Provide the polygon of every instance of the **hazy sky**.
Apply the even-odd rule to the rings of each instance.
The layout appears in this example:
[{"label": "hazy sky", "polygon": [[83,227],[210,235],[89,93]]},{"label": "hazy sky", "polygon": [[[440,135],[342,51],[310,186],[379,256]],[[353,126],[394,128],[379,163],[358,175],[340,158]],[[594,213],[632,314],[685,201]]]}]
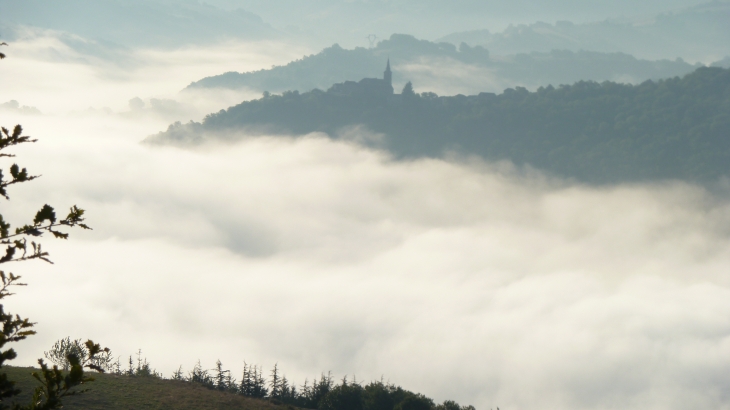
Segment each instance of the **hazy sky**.
[{"label": "hazy sky", "polygon": [[[176,120],[188,121],[252,96],[244,93],[179,95],[178,90],[213,71],[254,70],[288,62],[306,52],[307,48],[274,42],[229,42],[207,47],[119,49],[121,63],[82,53],[54,37],[30,37],[3,49],[9,56],[0,63],[0,104],[13,100],[43,114],[27,115],[9,106],[0,112],[3,127],[20,123],[39,143],[17,149],[17,162],[43,178],[12,188],[1,213],[14,224],[23,223],[45,202],[61,211],[75,204],[87,209],[91,232],[74,232],[67,243],[46,238],[43,245],[57,264],[23,263],[11,267],[30,284],[7,301],[6,308],[35,320],[39,334],[18,345],[18,364],[31,364],[60,337],[91,338],[125,357],[141,349],[153,366],[168,376],[180,365],[189,371],[198,359],[210,369],[218,358],[238,375],[245,360],[271,368],[276,362],[297,384],[330,369],[336,378],[355,374],[359,380],[385,379],[438,400],[452,399],[484,409],[641,409],[730,408],[727,386],[730,376],[730,182],[707,188],[678,183],[593,187],[551,178],[533,170],[463,158],[401,162],[348,141],[334,142],[319,134],[298,138],[257,137],[229,146],[205,146],[195,151],[144,146],[138,142]],[[145,107],[133,111],[127,102],[140,97]],[[366,131],[353,129],[353,141]]]},{"label": "hazy sky", "polygon": [[[701,0],[653,0],[649,1],[603,0],[589,2],[574,0],[551,1],[523,0],[510,1],[498,0],[378,0],[360,1],[338,0],[210,0],[204,1],[182,0],[97,0],[91,3],[80,0],[57,2],[50,0],[0,0],[0,24],[28,24],[68,31],[90,37],[97,37],[126,46],[151,45],[178,45],[191,42],[205,42],[227,36],[247,38],[275,37],[281,35],[317,49],[337,42],[346,47],[368,46],[367,36],[373,34],[384,40],[394,33],[405,33],[432,40],[457,31],[484,29],[499,31],[512,24],[569,20],[577,23],[616,18],[648,18],[662,12],[680,9],[706,2]],[[264,21],[256,21],[258,15]]]}]

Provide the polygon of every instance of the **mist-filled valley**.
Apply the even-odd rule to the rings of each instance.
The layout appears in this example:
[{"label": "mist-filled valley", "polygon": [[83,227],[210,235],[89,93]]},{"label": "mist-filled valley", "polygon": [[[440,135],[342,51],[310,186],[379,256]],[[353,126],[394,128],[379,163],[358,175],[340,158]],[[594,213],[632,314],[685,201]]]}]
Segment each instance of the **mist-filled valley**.
[{"label": "mist-filled valley", "polygon": [[[72,231],[69,241],[39,237],[54,264],[32,261],[3,266],[29,284],[2,304],[34,321],[37,334],[13,346],[19,357],[5,365],[32,366],[59,338],[89,338],[110,348],[123,364],[140,350],[163,377],[193,370],[197,362],[212,370],[219,359],[239,381],[245,365],[262,365],[267,377],[275,364],[297,388],[323,373],[365,384],[381,380],[424,395],[437,404],[450,400],[479,409],[631,409],[730,408],[730,255],[729,46],[721,41],[728,2],[598,2],[590,7],[574,2],[424,1],[177,1],[69,3],[0,1],[0,53],[0,126],[22,125],[23,133],[39,141],[14,147],[3,168],[16,162],[40,179],[10,187],[1,216],[15,226],[49,203],[62,215],[73,205],[83,207],[90,230]],[[672,26],[685,42],[672,47]]]}]

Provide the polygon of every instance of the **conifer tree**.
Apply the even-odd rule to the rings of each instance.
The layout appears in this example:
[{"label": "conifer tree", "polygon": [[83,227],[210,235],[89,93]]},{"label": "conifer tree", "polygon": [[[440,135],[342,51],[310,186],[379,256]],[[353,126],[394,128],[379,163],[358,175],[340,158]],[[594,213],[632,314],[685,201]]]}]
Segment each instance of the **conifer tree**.
[{"label": "conifer tree", "polygon": [[281,380],[279,376],[278,369],[278,362],[274,367],[271,372],[270,391],[270,396],[273,398],[280,398],[281,394]]},{"label": "conifer tree", "polygon": [[244,360],[244,365],[242,377],[239,390],[242,395],[247,396],[252,396],[252,392],[251,373],[248,365]]},{"label": "conifer tree", "polygon": [[224,390],[233,393],[239,393],[239,392],[235,378],[232,376],[230,371],[226,371],[226,374],[224,382],[224,386],[225,386]]},{"label": "conifer tree", "polygon": [[416,95],[414,91],[412,83],[410,82],[411,81],[407,82],[403,89],[401,94],[404,99],[411,99],[416,97]]},{"label": "conifer tree", "polygon": [[262,398],[266,397],[269,393],[268,389],[266,386],[266,380],[263,376],[263,369],[261,365],[256,372],[255,376],[254,395],[253,397]]},{"label": "conifer tree", "polygon": [[223,369],[222,362],[218,359],[216,363],[215,374],[215,389],[223,391],[228,389],[228,385],[226,381],[226,375],[230,376],[229,371]]},{"label": "conifer tree", "polygon": [[199,359],[192,371],[189,373],[187,381],[201,384],[207,387],[214,387],[214,381],[207,370],[202,368],[200,360]]},{"label": "conifer tree", "polygon": [[179,367],[173,374],[171,378],[173,380],[180,381],[184,380],[184,376],[182,370],[182,366],[179,366]]},{"label": "conifer tree", "polygon": [[301,387],[301,391],[300,395],[303,401],[305,401],[310,397],[311,393],[311,389],[308,383],[308,378],[305,378],[305,382],[304,383]]}]

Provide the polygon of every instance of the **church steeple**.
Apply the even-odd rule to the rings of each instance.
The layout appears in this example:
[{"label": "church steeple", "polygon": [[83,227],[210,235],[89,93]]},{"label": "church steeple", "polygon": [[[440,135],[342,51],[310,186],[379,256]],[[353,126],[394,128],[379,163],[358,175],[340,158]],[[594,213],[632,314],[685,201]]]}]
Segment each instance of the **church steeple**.
[{"label": "church steeple", "polygon": [[389,57],[388,59],[386,69],[384,73],[384,78],[383,78],[387,85],[391,86],[392,88],[392,75]]}]

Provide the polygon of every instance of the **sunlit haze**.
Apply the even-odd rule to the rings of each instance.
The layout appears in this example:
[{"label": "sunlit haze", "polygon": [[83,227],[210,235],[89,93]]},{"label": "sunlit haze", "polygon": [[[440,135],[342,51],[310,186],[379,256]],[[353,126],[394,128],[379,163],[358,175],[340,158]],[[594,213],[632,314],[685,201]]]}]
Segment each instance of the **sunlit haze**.
[{"label": "sunlit haze", "polygon": [[[376,137],[364,127],[348,128],[349,138],[332,139],[322,132],[285,136],[241,130],[229,141],[207,141],[194,148],[141,144],[142,139],[165,130],[173,122],[201,121],[206,115],[261,96],[262,90],[243,87],[184,90],[191,82],[228,72],[249,72],[285,65],[337,42],[337,30],[327,38],[313,24],[307,38],[291,39],[294,4],[278,22],[265,2],[212,1],[224,10],[241,6],[283,34],[259,39],[228,37],[186,44],[124,44],[118,37],[102,56],[105,42],[42,21],[13,25],[0,67],[0,126],[21,125],[37,142],[12,149],[18,163],[41,179],[9,188],[2,215],[18,224],[47,202],[61,213],[74,204],[86,209],[91,231],[72,231],[69,241],[42,238],[54,265],[36,261],[11,266],[29,284],[3,303],[37,323],[38,334],[17,345],[17,365],[32,365],[60,337],[93,338],[125,360],[139,350],[165,376],[200,362],[211,368],[218,358],[238,376],[245,361],[269,368],[276,363],[297,384],[330,370],[338,380],[347,375],[365,381],[384,379],[442,402],[448,399],[486,409],[637,409],[730,408],[730,274],[730,182],[723,177],[708,184],[677,180],[596,184],[556,176],[531,166],[453,151],[439,157],[401,158],[358,141]],[[489,29],[496,33],[514,24],[573,19],[577,23],[656,14],[697,5],[699,1],[647,2],[615,12],[607,1],[581,12],[575,2],[561,1],[545,19],[547,3],[525,2],[525,10],[495,0],[491,28],[469,18],[464,30]],[[395,71],[413,81],[417,91],[448,95],[503,91],[511,80],[475,65],[428,57],[392,63]],[[430,37],[422,23],[388,24],[378,39],[402,31],[430,41],[457,31],[463,11],[446,16]],[[342,33],[342,47],[367,47],[367,28],[352,27],[356,33]],[[410,1],[373,4],[373,9],[404,13]],[[720,60],[719,47],[687,61]],[[481,2],[461,2],[481,10]]]}]

